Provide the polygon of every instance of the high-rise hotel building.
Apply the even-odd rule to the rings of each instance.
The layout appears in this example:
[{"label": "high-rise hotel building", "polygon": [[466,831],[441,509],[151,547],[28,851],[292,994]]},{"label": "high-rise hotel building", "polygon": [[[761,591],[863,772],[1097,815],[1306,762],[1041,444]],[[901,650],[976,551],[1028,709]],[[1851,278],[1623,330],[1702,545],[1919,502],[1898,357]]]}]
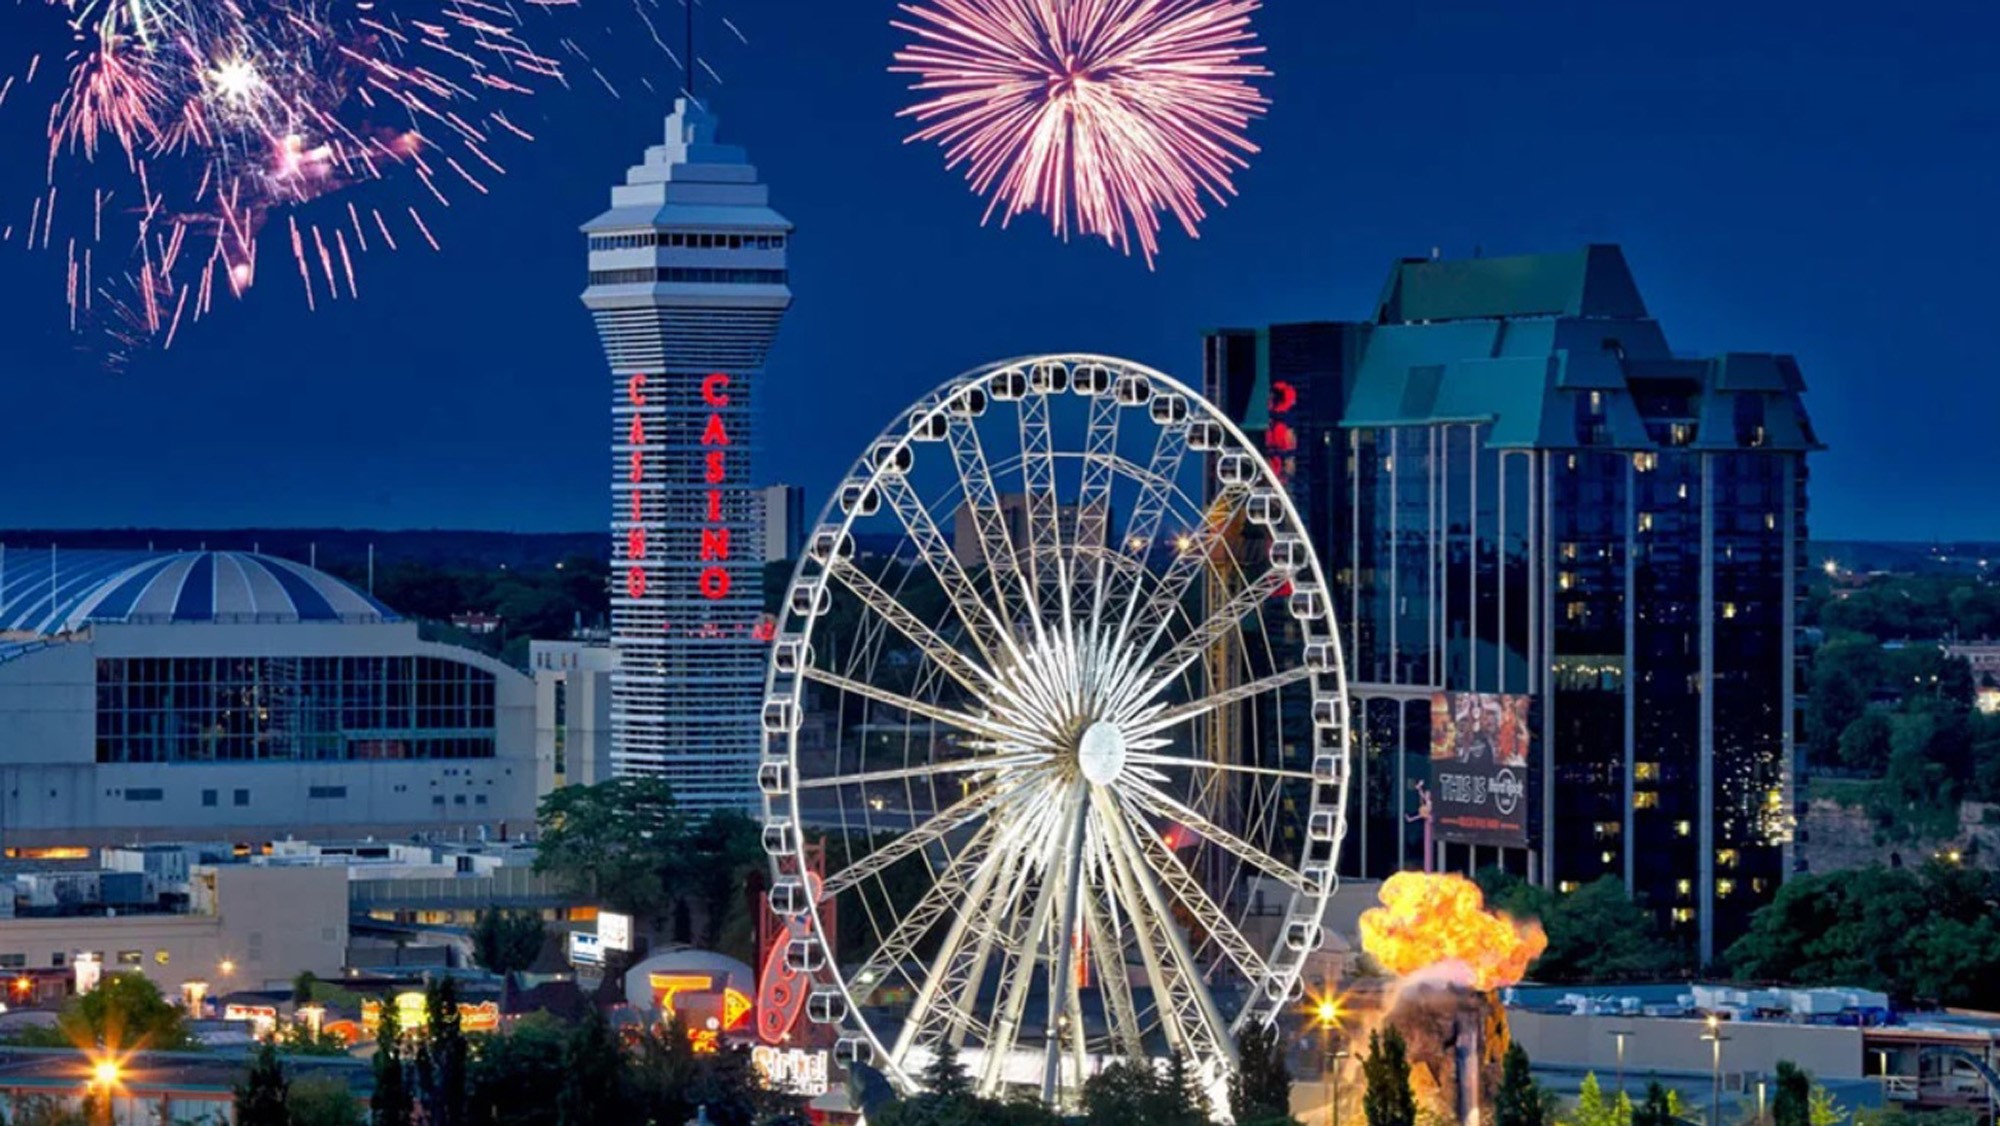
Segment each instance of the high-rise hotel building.
[{"label": "high-rise hotel building", "polygon": [[769,206],[767,189],[741,148],[717,143],[715,120],[700,103],[683,97],[666,123],[665,136],[612,192],[612,208],[588,223],[590,285],[584,296],[604,347],[612,378],[613,599],[612,768],[619,774],[661,776],[672,784],[683,806],[695,811],[754,806],[765,649],[761,636],[762,499],[754,487],[755,415],[765,359],[792,299],[786,266],[791,224]]},{"label": "high-rise hotel building", "polygon": [[[1690,358],[1671,351],[1616,246],[1593,246],[1571,254],[1397,264],[1372,319],[1215,332],[1207,343],[1208,391],[1267,447],[1295,491],[1337,592],[1364,754],[1359,835],[1344,862],[1371,875],[1430,862],[1459,872],[1498,864],[1563,891],[1613,876],[1706,959],[1727,946],[1792,869],[1790,843],[1800,785],[1795,752],[1795,611],[1805,559],[1807,454],[1819,447],[1800,398],[1804,383],[1791,356],[1757,353]],[[1438,843],[1423,856],[1425,808]]]}]

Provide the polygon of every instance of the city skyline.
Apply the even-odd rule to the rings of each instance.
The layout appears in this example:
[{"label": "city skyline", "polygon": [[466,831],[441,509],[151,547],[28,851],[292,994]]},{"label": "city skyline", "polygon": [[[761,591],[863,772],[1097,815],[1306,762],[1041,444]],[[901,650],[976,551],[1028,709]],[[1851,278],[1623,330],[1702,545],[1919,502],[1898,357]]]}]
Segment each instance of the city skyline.
[{"label": "city skyline", "polygon": [[[1263,149],[1199,242],[1170,236],[1156,272],[1096,244],[1061,245],[1025,218],[1008,231],[977,226],[979,205],[926,147],[903,145],[903,81],[885,71],[898,39],[887,16],[777,3],[736,17],[752,43],[726,42],[713,102],[737,139],[757,153],[778,205],[810,231],[793,256],[800,306],[773,358],[764,479],[802,481],[816,510],[861,434],[936,379],[995,356],[1064,345],[1122,353],[1192,376],[1209,327],[1361,316],[1384,269],[1400,255],[1555,252],[1616,241],[1646,278],[1653,311],[1691,352],[1770,346],[1799,354],[1829,452],[1814,464],[1815,535],[1825,538],[1979,538],[1978,478],[1958,468],[2000,392],[1953,376],[1974,364],[1973,344],[1936,329],[1977,318],[1979,265],[1996,236],[1981,219],[1978,185],[1992,170],[1992,77],[1977,73],[1976,30],[1996,17],[1970,4],[1928,10],[1897,29],[1795,23],[1783,11],[1662,17],[1570,7],[1503,17],[1448,3],[1403,13],[1263,10],[1257,27],[1271,50],[1273,115],[1250,131]],[[66,331],[55,258],[0,245],[0,289],[10,308],[0,367],[42,374],[18,386],[17,411],[49,423],[20,430],[2,466],[42,488],[10,491],[0,525],[323,525],[570,530],[602,525],[607,511],[597,457],[604,408],[588,326],[573,315],[581,223],[594,213],[599,186],[656,127],[674,77],[655,73],[652,94],[630,82],[621,101],[592,90],[536,102],[538,144],[519,153],[490,198],[460,201],[436,222],[442,253],[407,253],[364,274],[361,298],[308,314],[279,279],[123,373],[104,372]],[[11,104],[0,109],[0,142],[19,148],[43,125]],[[27,207],[39,169],[0,175],[0,208]],[[1560,67],[1522,64],[1523,51],[1570,60]],[[1880,393],[1889,372],[1909,394]],[[1926,411],[1949,392],[1960,409]]]}]

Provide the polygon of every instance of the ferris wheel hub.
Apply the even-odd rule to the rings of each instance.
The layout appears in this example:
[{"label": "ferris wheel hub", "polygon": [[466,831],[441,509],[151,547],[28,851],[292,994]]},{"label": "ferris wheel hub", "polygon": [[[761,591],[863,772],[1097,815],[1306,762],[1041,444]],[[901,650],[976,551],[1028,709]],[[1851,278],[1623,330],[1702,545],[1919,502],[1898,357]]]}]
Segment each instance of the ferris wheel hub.
[{"label": "ferris wheel hub", "polygon": [[1078,744],[1077,755],[1078,766],[1086,780],[1097,786],[1110,786],[1123,774],[1127,758],[1127,743],[1125,733],[1119,725],[1108,721],[1097,721],[1085,730]]}]

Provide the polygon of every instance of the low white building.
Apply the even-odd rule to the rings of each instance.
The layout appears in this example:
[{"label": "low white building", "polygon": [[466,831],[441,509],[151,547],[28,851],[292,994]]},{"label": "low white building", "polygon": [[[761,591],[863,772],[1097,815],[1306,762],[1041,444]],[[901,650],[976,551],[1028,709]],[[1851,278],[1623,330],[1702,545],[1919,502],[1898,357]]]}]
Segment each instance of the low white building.
[{"label": "low white building", "polygon": [[616,652],[607,642],[533,641],[530,650],[530,666],[534,676],[536,756],[538,788],[544,794],[561,785],[591,785],[611,779],[612,676],[617,664]]},{"label": "low white building", "polygon": [[289,837],[459,835],[532,827],[537,795],[532,684],[527,677],[475,652],[420,639],[417,626],[339,580],[295,562],[250,553],[0,552],[0,843],[11,857],[80,857],[94,846],[198,837],[260,842]]}]

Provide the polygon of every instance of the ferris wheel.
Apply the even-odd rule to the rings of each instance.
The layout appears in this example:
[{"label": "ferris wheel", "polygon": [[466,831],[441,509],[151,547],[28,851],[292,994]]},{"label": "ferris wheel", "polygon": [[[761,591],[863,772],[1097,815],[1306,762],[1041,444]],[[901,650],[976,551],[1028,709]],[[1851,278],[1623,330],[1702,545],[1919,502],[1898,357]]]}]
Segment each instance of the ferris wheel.
[{"label": "ferris wheel", "polygon": [[938,387],[867,447],[818,521],[784,597],[763,706],[765,843],[776,868],[770,903],[795,923],[784,964],[812,980],[808,1018],[837,1028],[837,1060],[872,1065],[907,1090],[948,1040],[982,1092],[1027,1089],[1064,1106],[1104,1062],[1181,1054],[1217,1094],[1234,1064],[1236,1034],[1298,1003],[1304,960],[1317,946],[1346,822],[1349,740],[1345,673],[1325,577],[1277,470],[1232,421],[1184,384],[1132,362],[1089,355],[1054,355],[987,365]]}]

